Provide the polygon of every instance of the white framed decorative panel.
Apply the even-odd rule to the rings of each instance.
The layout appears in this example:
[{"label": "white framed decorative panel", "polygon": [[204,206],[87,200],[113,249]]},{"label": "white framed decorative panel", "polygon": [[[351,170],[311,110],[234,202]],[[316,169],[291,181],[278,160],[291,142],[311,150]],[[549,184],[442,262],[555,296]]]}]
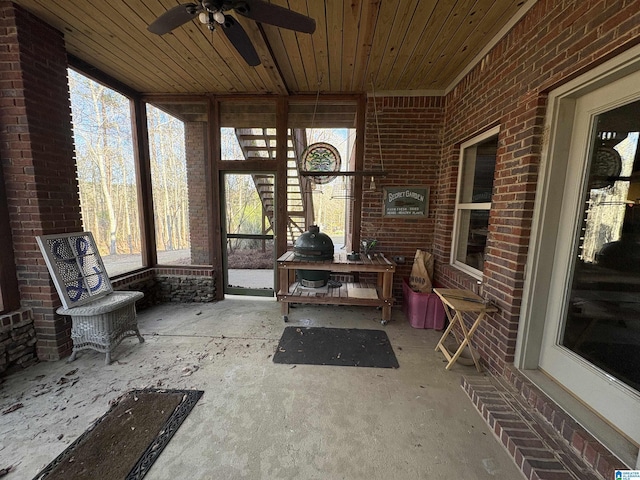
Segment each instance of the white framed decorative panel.
[{"label": "white framed decorative panel", "polygon": [[69,234],[55,234],[35,237],[38,243],[63,305],[67,309],[84,304],[111,293],[113,289],[91,232],[78,232]]}]

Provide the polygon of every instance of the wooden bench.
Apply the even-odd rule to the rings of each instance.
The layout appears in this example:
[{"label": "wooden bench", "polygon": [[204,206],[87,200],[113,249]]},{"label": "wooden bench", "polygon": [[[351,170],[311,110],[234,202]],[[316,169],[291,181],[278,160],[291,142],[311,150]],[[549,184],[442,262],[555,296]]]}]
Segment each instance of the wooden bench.
[{"label": "wooden bench", "polygon": [[[289,303],[348,305],[353,305],[379,307],[382,309],[381,325],[385,325],[391,320],[391,311],[394,301],[392,294],[393,276],[397,265],[382,254],[360,255],[359,260],[349,260],[346,253],[335,253],[332,260],[312,261],[296,257],[295,253],[291,251],[285,253],[277,260],[279,275],[279,286],[277,298],[281,305],[281,309],[284,321],[288,321]],[[307,270],[317,270],[341,273],[360,272],[372,272],[377,274],[377,284],[362,284],[346,283],[337,288],[328,289],[326,293],[316,293],[322,289],[305,288],[295,281],[295,271],[300,269]]]}]

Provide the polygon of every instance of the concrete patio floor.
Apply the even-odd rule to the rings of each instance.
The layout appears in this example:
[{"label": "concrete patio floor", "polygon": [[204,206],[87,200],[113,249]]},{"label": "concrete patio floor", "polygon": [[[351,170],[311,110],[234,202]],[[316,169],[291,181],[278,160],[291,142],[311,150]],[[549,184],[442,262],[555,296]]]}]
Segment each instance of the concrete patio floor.
[{"label": "concrete patio floor", "polygon": [[398,308],[394,308],[392,323],[381,327],[377,310],[361,307],[299,306],[291,311],[289,325],[386,329],[401,367],[389,369],[273,364],[272,356],[284,327],[279,306],[273,299],[232,297],[214,304],[171,304],[154,307],[139,313],[139,324],[146,343],[128,337],[115,351],[113,364],[104,366],[104,354],[82,351],[75,362],[42,363],[7,377],[0,385],[0,413],[19,402],[24,407],[0,416],[0,469],[14,466],[5,479],[31,479],[109,408],[109,402],[131,389],[149,387],[204,390],[204,394],[149,472],[145,479],[441,479],[445,478],[521,480],[523,475],[483,421],[460,386],[461,375],[478,375],[472,367],[457,365],[446,372],[441,354],[433,351],[441,332],[412,329]]}]

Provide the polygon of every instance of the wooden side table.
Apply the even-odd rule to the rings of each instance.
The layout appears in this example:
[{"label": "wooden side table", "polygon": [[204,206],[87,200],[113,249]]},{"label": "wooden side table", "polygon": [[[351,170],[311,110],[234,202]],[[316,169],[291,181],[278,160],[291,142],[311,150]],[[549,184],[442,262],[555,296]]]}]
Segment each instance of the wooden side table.
[{"label": "wooden side table", "polygon": [[[469,290],[455,289],[442,289],[438,288],[433,290],[440,298],[444,305],[446,314],[449,321],[449,325],[443,334],[434,351],[440,350],[446,358],[448,362],[445,368],[449,370],[458,359],[466,346],[468,346],[474,363],[479,373],[481,369],[478,356],[471,344],[471,339],[488,312],[495,312],[498,308],[485,304],[483,298]],[[451,354],[445,346],[444,343],[451,331],[459,345],[455,353]],[[477,315],[471,327],[468,330],[463,318],[463,313],[471,313]],[[462,334],[462,338],[459,338],[459,333],[454,328],[456,324],[459,324]]]}]

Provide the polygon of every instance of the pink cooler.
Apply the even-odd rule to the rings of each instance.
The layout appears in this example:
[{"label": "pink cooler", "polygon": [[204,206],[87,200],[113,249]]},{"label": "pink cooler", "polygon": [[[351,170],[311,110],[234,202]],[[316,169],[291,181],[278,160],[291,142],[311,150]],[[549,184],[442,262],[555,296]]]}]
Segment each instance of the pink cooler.
[{"label": "pink cooler", "polygon": [[413,328],[428,328],[438,330],[444,329],[446,315],[441,301],[437,295],[433,293],[418,293],[413,291],[410,287],[407,278],[403,278],[403,305],[402,309]]}]

